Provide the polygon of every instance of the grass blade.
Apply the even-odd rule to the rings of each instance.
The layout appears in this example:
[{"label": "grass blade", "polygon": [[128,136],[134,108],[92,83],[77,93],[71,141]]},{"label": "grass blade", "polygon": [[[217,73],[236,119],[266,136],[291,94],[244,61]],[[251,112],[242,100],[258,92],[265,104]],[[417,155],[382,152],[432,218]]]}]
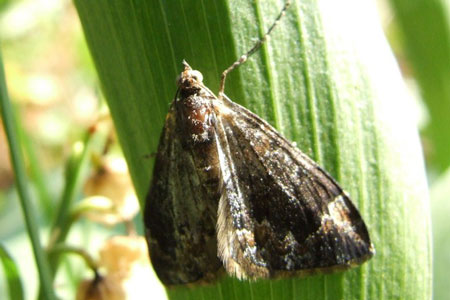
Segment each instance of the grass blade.
[{"label": "grass blade", "polygon": [[441,129],[450,127],[450,13],[450,2],[443,0],[389,0],[392,6],[402,34],[405,51],[411,63],[415,77],[420,87],[423,99],[428,109],[429,123],[424,133],[426,140],[430,146],[429,157],[430,165],[440,173],[447,169],[450,165],[450,131]]},{"label": "grass blade", "polygon": [[24,298],[22,283],[18,268],[16,264],[4,246],[0,243],[0,258],[2,262],[4,273],[6,276],[8,283],[8,287],[9,295],[10,299],[19,300],[23,300]]},{"label": "grass blade", "polygon": [[27,230],[32,246],[40,279],[40,283],[46,298],[50,300],[55,299],[53,290],[50,270],[46,256],[41,244],[38,231],[39,225],[31,200],[30,194],[27,185],[27,179],[21,147],[18,137],[17,128],[15,128],[14,115],[8,95],[7,91],[2,59],[0,56],[0,102],[1,114],[9,146],[12,165],[15,173],[16,184]]},{"label": "grass blade", "polygon": [[450,214],[450,203],[448,200],[448,195],[450,195],[450,169],[448,169],[433,185],[430,192],[432,201],[432,213],[433,235],[433,295],[434,299],[450,299],[450,291],[448,287],[448,271],[450,268],[450,242],[448,237],[450,236],[450,224],[448,221],[448,217]]},{"label": "grass blade", "polygon": [[[313,299],[427,299],[431,297],[431,265],[429,203],[422,154],[415,124],[408,114],[409,100],[395,62],[385,40],[371,0],[344,2],[295,1],[268,44],[244,65],[230,75],[225,92],[231,99],[244,105],[266,119],[338,179],[350,193],[368,225],[378,254],[361,268],[338,274],[251,283],[226,277],[215,286],[167,290],[171,299],[200,299],[212,296],[219,299],[271,299],[290,298]],[[109,105],[139,198],[143,201],[147,192],[153,164],[144,155],[155,152],[163,122],[176,88],[174,80],[180,71],[182,58],[203,73],[206,85],[213,91],[218,91],[220,72],[252,46],[255,38],[267,29],[283,5],[283,1],[163,1],[143,2],[139,1],[75,0],[87,40]]]}]

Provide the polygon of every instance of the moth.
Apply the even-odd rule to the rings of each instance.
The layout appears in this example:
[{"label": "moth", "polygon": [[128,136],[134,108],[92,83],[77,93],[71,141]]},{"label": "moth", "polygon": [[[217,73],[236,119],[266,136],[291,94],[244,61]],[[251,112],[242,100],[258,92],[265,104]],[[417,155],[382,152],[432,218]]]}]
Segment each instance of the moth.
[{"label": "moth", "polygon": [[[218,97],[203,84],[202,74],[183,62],[184,69],[177,81],[178,89],[166,118],[156,157],[152,182],[146,201],[144,216],[146,235],[152,264],[160,280],[167,286],[212,281],[225,269],[228,274],[243,279],[273,278],[283,276],[294,276],[345,269],[362,264],[375,253],[365,224],[349,197],[332,177],[307,156],[281,135],[268,123],[250,111],[230,100],[223,92],[224,83],[226,74],[233,66],[224,72]],[[256,46],[233,65],[242,64]]]}]

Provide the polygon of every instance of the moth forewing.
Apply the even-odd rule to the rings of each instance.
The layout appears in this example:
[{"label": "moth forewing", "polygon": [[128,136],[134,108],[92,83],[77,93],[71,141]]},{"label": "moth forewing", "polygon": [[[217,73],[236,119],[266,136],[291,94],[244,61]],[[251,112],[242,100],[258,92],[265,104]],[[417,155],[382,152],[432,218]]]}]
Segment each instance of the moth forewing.
[{"label": "moth forewing", "polygon": [[[225,97],[222,105],[216,106],[218,147],[221,164],[223,190],[219,206],[218,233],[219,255],[229,273],[241,278],[261,278],[307,274],[344,269],[363,262],[372,256],[373,250],[366,228],[358,212],[347,196],[333,179],[309,158],[283,137],[271,126],[256,115]],[[223,109],[228,112],[223,115],[219,112]]]},{"label": "moth forewing", "polygon": [[[252,228],[252,220],[239,213],[245,214],[246,210],[244,206],[245,196],[236,176],[237,170],[232,158],[234,152],[237,156],[239,149],[232,149],[232,144],[228,142],[228,138],[222,122],[225,118],[233,118],[235,113],[228,105],[221,101],[217,101],[215,107],[217,118],[216,129],[217,127],[217,140],[221,170],[221,195],[219,203],[217,230],[218,250],[218,255],[222,261],[227,272],[241,279],[252,278],[267,278],[269,275],[268,269],[263,266],[258,266],[253,264],[243,257],[251,255],[255,248],[253,233],[245,228]],[[224,94],[225,101],[230,101]]]},{"label": "moth forewing", "polygon": [[[189,91],[180,88],[168,114],[156,158],[152,183],[147,197],[144,218],[150,255],[154,269],[162,282],[167,285],[183,284],[214,279],[218,271],[221,267],[221,263],[217,257],[217,246],[215,229],[217,220],[219,172],[216,161],[217,153],[214,140],[214,130],[211,126],[211,118],[205,116],[205,112],[211,111],[211,102],[207,98],[207,93],[203,90],[194,89]],[[198,98],[197,92],[201,92],[202,98]]]}]

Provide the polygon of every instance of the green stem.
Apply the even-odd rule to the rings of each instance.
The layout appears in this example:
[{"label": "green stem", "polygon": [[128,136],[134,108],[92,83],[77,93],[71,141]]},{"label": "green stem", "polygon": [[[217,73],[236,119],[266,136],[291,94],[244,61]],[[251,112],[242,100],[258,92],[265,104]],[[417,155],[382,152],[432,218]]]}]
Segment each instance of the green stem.
[{"label": "green stem", "polygon": [[[70,209],[73,202],[78,191],[82,170],[88,154],[88,150],[95,130],[89,129],[87,132],[83,142],[77,143],[74,146],[72,154],[67,163],[66,170],[66,178],[64,190],[61,199],[60,203],[55,215],[55,220],[50,231],[50,237],[47,248],[49,263],[51,267],[51,278],[55,275],[59,265],[60,257],[57,252],[53,252],[53,248],[58,244],[64,242],[69,232],[71,227],[75,220],[71,214]],[[45,299],[42,289],[39,293],[39,299]]]},{"label": "green stem", "polygon": [[[72,156],[69,159],[66,170],[66,183],[56,215],[55,221],[51,229],[51,238],[48,247],[50,250],[55,245],[63,242],[66,238],[74,219],[70,218],[70,209],[73,202],[78,191],[81,175],[84,163],[86,160],[88,153],[90,142],[92,140],[93,132],[89,130],[86,135],[81,147],[76,144],[74,148]],[[53,271],[56,271],[57,267],[57,255],[51,255],[50,260]]]},{"label": "green stem", "polygon": [[6,134],[9,145],[12,165],[15,173],[16,184],[28,234],[30,238],[36,262],[41,285],[43,293],[47,299],[56,299],[53,289],[50,268],[45,253],[42,248],[38,232],[39,226],[35,213],[35,209],[32,204],[30,194],[27,185],[27,178],[23,159],[21,146],[18,139],[17,129],[15,125],[14,115],[7,91],[2,59],[0,53],[0,103],[1,113]]},{"label": "green stem", "polygon": [[83,249],[77,247],[64,244],[57,244],[59,245],[55,245],[53,249],[51,250],[50,254],[58,256],[61,254],[75,254],[79,256],[84,260],[88,267],[94,271],[94,273],[97,273],[98,265],[97,263],[89,253]]},{"label": "green stem", "polygon": [[33,183],[36,190],[39,202],[39,206],[43,209],[42,213],[44,214],[43,220],[47,222],[52,219],[54,209],[52,203],[53,202],[48,189],[45,184],[45,175],[41,168],[38,158],[35,151],[33,143],[25,129],[20,125],[22,124],[19,111],[16,108],[16,124],[20,138],[20,143],[23,145],[25,154],[28,159],[29,165],[30,177]]}]

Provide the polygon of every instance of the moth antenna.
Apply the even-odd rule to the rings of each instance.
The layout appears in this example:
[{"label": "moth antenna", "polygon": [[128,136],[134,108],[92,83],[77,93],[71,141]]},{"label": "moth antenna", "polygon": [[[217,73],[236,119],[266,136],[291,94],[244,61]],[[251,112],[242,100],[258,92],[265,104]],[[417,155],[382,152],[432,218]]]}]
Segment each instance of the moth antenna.
[{"label": "moth antenna", "polygon": [[221,78],[220,86],[218,94],[219,99],[222,99],[224,93],[225,83],[226,78],[227,74],[242,64],[246,62],[248,58],[260,48],[266,41],[268,37],[276,26],[277,26],[279,22],[285,14],[287,9],[291,4],[291,0],[286,0],[285,4],[275,21],[262,37],[256,43],[249,51],[244,54],[236,61],[222,73]]}]

